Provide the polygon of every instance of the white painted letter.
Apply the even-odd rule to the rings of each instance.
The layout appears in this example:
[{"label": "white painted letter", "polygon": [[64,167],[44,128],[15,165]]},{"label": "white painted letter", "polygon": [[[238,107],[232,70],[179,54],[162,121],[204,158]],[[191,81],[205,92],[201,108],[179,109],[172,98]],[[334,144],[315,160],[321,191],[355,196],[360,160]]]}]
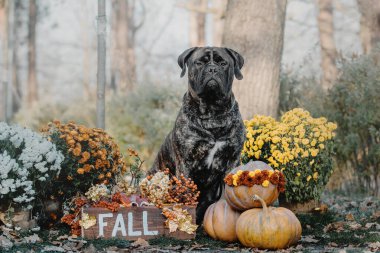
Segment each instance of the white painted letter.
[{"label": "white painted letter", "polygon": [[131,236],[141,236],[142,232],[140,231],[133,231],[133,214],[132,212],[128,212],[128,235]]},{"label": "white painted letter", "polygon": [[99,214],[98,218],[99,224],[99,237],[104,236],[104,227],[107,226],[107,222],[104,222],[104,218],[109,218],[113,217],[113,214],[111,213],[107,213],[105,214]]},{"label": "white painted letter", "polygon": [[112,237],[115,237],[118,231],[121,231],[122,235],[122,236],[126,236],[126,232],[125,225],[123,217],[121,213],[120,212],[117,216],[114,227],[112,233]]},{"label": "white painted letter", "polygon": [[143,211],[143,231],[144,235],[158,235],[158,231],[155,230],[151,231],[148,230],[148,224],[147,213],[148,213],[147,211]]}]

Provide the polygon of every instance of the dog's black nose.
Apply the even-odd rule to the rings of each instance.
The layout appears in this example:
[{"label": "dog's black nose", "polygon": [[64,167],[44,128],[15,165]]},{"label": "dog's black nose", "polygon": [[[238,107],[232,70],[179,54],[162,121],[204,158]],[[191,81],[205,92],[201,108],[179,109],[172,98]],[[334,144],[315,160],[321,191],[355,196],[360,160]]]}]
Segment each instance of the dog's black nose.
[{"label": "dog's black nose", "polygon": [[211,66],[208,68],[208,72],[213,73],[211,74],[215,74],[217,71],[217,70],[216,66]]}]

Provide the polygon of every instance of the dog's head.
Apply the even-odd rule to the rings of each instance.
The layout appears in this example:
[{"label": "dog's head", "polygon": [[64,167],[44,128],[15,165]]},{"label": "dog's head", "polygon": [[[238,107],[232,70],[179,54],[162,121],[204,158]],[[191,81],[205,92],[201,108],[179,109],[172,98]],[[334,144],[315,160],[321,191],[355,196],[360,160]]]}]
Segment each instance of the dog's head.
[{"label": "dog's head", "polygon": [[212,47],[194,47],[185,51],[179,56],[178,61],[179,66],[182,68],[181,77],[185,75],[187,66],[188,69],[189,91],[193,97],[205,99],[207,101],[220,100],[224,98],[229,98],[231,93],[233,80],[234,75],[240,81],[243,77],[240,71],[244,63],[244,59],[240,54],[233,50],[228,48]]}]

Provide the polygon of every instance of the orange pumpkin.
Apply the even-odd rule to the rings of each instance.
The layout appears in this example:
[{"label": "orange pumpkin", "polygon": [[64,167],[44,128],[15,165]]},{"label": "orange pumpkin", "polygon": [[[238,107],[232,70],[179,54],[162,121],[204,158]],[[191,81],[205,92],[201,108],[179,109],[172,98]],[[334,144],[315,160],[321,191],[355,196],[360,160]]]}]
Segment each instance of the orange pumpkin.
[{"label": "orange pumpkin", "polygon": [[[233,186],[225,185],[225,197],[229,205],[236,210],[242,211],[250,209],[256,207],[261,207],[261,203],[251,197],[254,195],[259,195],[265,202],[268,205],[272,204],[279,196],[279,191],[277,186],[271,183],[266,187],[261,186],[263,185],[253,185],[252,187],[248,187],[244,185],[237,186]],[[253,171],[257,170],[264,171],[262,170],[274,171],[268,164],[260,161],[252,161],[240,166],[234,169],[229,173],[235,174],[238,170],[247,171]]]},{"label": "orange pumpkin", "polygon": [[243,212],[237,221],[236,226],[236,233],[239,240],[244,246],[266,249],[282,249],[294,244],[300,240],[302,232],[302,228],[300,223],[296,216],[289,210],[281,207],[277,208],[271,207],[268,208],[263,200],[255,194],[255,199],[259,200],[262,204],[264,208],[256,208]]},{"label": "orange pumpkin", "polygon": [[237,220],[241,213],[232,209],[224,199],[222,199],[209,206],[206,212],[204,217],[203,224],[205,230],[208,235],[213,238],[219,240],[231,242],[237,241],[237,238],[235,226]]}]

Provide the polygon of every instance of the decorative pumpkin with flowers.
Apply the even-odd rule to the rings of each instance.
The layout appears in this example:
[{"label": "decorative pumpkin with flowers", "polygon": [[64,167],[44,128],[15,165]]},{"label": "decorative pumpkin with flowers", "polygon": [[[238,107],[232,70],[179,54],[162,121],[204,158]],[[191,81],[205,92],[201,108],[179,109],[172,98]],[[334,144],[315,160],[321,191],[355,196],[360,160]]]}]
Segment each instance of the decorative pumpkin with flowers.
[{"label": "decorative pumpkin with flowers", "polygon": [[230,206],[236,210],[242,211],[257,207],[261,207],[261,202],[252,198],[253,195],[258,195],[269,205],[273,203],[278,197],[280,192],[285,191],[285,176],[278,170],[274,170],[266,163],[259,161],[250,161],[249,163],[240,166],[234,169],[226,176],[224,180],[226,184],[225,191],[225,198]]},{"label": "decorative pumpkin with flowers", "polygon": [[62,169],[54,184],[58,187],[54,187],[51,197],[61,200],[65,200],[74,196],[78,193],[84,194],[93,184],[116,184],[116,176],[126,171],[126,165],[117,145],[114,141],[104,130],[96,128],[88,128],[82,125],[78,125],[72,122],[65,124],[58,121],[54,121],[41,130],[47,135],[48,139],[56,145],[58,149],[64,154],[65,158],[62,164]]},{"label": "decorative pumpkin with flowers", "polygon": [[242,152],[242,161],[244,164],[254,160],[262,161],[283,172],[287,181],[285,196],[286,201],[300,203],[319,198],[332,172],[332,148],[334,131],[337,127],[336,123],[328,122],[326,118],[313,118],[310,113],[300,108],[297,108],[287,112],[282,116],[280,121],[277,121],[271,117],[258,115],[254,116],[252,120],[245,121],[246,133],[246,140]]}]

